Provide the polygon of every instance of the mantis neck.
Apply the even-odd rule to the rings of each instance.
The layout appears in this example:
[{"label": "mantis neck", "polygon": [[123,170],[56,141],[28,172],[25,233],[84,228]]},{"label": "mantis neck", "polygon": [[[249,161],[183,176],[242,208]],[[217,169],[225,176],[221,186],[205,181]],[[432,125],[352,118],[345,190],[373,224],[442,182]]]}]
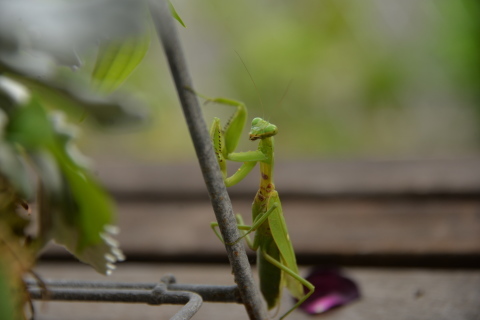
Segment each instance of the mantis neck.
[{"label": "mantis neck", "polygon": [[260,167],[261,177],[260,188],[266,188],[263,190],[274,189],[273,175],[274,163],[274,141],[273,137],[271,137],[260,140],[259,146],[259,150],[267,156],[266,160],[260,162]]}]

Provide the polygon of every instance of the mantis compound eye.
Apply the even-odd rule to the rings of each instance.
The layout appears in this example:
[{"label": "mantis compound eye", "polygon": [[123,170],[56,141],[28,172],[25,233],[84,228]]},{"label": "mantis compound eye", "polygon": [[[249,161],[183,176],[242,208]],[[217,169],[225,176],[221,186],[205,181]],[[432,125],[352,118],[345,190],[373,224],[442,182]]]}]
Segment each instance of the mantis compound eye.
[{"label": "mantis compound eye", "polygon": [[278,128],[274,124],[268,123],[268,124],[265,128],[265,133],[267,136],[268,137],[276,135],[278,132]]},{"label": "mantis compound eye", "polygon": [[265,120],[261,119],[263,118],[259,118],[257,117],[253,119],[252,122],[252,127],[253,127],[256,126],[254,127],[258,126],[259,123]]}]

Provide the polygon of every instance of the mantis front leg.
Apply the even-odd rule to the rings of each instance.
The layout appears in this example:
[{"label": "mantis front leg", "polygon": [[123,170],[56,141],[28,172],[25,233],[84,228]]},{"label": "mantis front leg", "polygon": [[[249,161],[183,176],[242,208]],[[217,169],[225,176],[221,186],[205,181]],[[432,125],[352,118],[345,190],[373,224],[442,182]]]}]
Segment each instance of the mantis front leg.
[{"label": "mantis front leg", "polygon": [[[258,161],[266,160],[266,156],[259,150],[243,152],[234,152],[237,146],[246,123],[247,113],[246,106],[241,102],[230,99],[222,98],[210,98],[197,93],[196,94],[205,99],[207,103],[211,102],[227,106],[235,107],[236,110],[225,126],[222,128],[219,118],[214,118],[210,130],[210,134],[216,155],[225,183],[227,187],[233,186],[245,178],[255,166]],[[237,162],[244,162],[241,166],[232,176],[228,177],[226,160]]]},{"label": "mantis front leg", "polygon": [[[245,178],[255,166],[258,161],[266,160],[266,156],[259,150],[243,152],[233,152],[238,144],[238,140],[243,129],[238,123],[242,121],[247,114],[243,115],[246,111],[243,104],[239,103],[237,112],[232,117],[222,130],[219,119],[215,118],[210,129],[210,133],[213,145],[224,180],[227,187],[233,186]],[[240,167],[232,176],[228,178],[226,160],[237,162],[244,162]]]},{"label": "mantis front leg", "polygon": [[[233,186],[245,178],[252,170],[255,166],[257,162],[258,161],[245,161],[240,167],[234,174],[227,178],[225,173],[224,178],[224,182],[227,187]],[[235,160],[230,159],[230,160],[235,161]],[[258,152],[256,151],[251,151],[254,152]],[[263,156],[263,154],[260,155]],[[238,152],[237,155],[239,154]]]}]

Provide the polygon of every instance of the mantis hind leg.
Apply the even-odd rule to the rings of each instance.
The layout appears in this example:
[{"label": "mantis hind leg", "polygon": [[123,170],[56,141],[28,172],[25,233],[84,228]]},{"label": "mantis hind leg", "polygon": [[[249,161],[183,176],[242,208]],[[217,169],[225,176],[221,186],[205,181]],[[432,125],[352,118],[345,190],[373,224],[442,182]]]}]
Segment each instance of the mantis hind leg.
[{"label": "mantis hind leg", "polygon": [[239,241],[244,238],[245,238],[246,242],[248,246],[251,250],[256,251],[258,248],[251,239],[248,234],[248,230],[251,230],[252,226],[246,225],[244,223],[242,216],[239,214],[236,215],[237,225],[238,229],[240,230],[242,234],[239,239],[236,240],[233,244],[237,243]]},{"label": "mantis hind leg", "polygon": [[[278,206],[275,202],[263,215],[259,215],[255,221],[254,221],[252,226],[247,226],[243,224],[243,220],[241,216],[242,215],[237,215],[237,222],[238,222],[240,226],[241,224],[243,229],[247,231],[242,233],[244,234],[238,238],[234,243],[234,244],[238,242],[242,239],[246,237],[252,232],[257,230],[268,218],[274,211]],[[251,244],[256,248],[252,250],[256,250],[258,248],[258,244],[255,245]]]},{"label": "mantis hind leg", "polygon": [[298,308],[311,294],[313,294],[315,288],[310,282],[303,278],[299,275],[277,260],[272,257],[266,252],[262,250],[261,252],[265,259],[273,265],[283,271],[306,287],[310,291],[302,297],[298,302],[283,315],[281,316],[279,320],[283,319],[287,316],[294,310]]}]

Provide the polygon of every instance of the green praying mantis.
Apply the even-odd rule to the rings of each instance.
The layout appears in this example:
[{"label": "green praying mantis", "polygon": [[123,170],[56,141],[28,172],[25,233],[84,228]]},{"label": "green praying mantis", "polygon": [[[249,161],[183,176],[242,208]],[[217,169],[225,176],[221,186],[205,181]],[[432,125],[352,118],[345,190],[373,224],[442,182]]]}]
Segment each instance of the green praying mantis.
[{"label": "green praying mantis", "polygon": [[[245,225],[240,214],[236,215],[238,227],[242,234],[233,244],[245,238],[248,246],[257,253],[257,266],[259,271],[260,289],[270,311],[279,305],[282,290],[284,286],[299,301],[279,319],[284,318],[303,303],[314,292],[314,286],[309,282],[300,276],[293,247],[287,229],[279,196],[275,188],[273,180],[274,160],[274,141],[273,136],[277,134],[278,130],[276,126],[260,118],[253,119],[249,136],[250,141],[259,140],[258,149],[253,151],[235,153],[242,131],[246,124],[247,112],[246,106],[242,103],[237,101],[223,98],[208,98],[203,96],[207,101],[234,107],[236,111],[223,129],[218,118],[214,118],[210,131],[211,137],[216,155],[226,186],[232,186],[244,179],[259,161],[261,175],[260,186],[252,205],[252,226]],[[243,162],[240,168],[231,176],[227,177],[227,161]],[[217,230],[218,223],[213,222],[211,226],[216,235],[224,242]],[[248,235],[255,230],[253,242]],[[308,289],[308,294],[304,292],[303,285]]]}]

